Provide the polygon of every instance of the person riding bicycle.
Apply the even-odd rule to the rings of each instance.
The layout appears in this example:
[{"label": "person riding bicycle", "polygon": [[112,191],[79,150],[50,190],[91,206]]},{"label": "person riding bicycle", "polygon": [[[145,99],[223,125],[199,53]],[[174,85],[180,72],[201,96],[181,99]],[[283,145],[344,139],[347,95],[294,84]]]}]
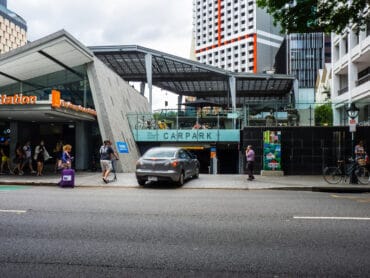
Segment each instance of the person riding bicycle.
[{"label": "person riding bicycle", "polygon": [[361,139],[357,145],[356,144],[354,151],[355,155],[355,159],[358,164],[363,165],[365,164],[365,159],[366,153],[363,145],[363,141]]}]

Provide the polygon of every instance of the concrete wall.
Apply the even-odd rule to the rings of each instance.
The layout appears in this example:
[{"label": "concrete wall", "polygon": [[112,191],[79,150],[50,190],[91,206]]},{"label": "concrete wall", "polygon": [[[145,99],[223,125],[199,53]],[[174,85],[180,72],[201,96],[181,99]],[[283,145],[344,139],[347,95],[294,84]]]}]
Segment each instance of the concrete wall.
[{"label": "concrete wall", "polygon": [[129,154],[119,154],[120,158],[117,164],[117,172],[133,172],[135,169],[136,162],[139,157],[139,151],[130,129],[127,117],[127,113],[132,112],[150,112],[150,108],[147,99],[138,92],[119,76],[101,62],[98,58],[94,58],[94,62],[88,65],[87,69],[88,77],[95,106],[98,116],[98,122],[102,140],[108,139],[112,141],[116,150],[116,141],[126,142],[129,149]]}]

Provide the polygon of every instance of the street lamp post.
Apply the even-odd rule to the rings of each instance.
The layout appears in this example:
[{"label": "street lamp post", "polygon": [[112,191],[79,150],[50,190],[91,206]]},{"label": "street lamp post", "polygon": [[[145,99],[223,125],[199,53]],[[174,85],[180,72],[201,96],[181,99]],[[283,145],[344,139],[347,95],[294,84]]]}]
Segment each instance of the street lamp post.
[{"label": "street lamp post", "polygon": [[[359,111],[359,108],[356,107],[355,103],[352,102],[348,108],[346,109],[347,115],[350,117],[349,126],[351,134],[351,155],[353,159],[354,157],[354,134],[356,131],[356,119],[358,115]],[[350,179],[350,182],[355,184],[357,183],[357,179],[354,174],[354,171],[352,171]]]},{"label": "street lamp post", "polygon": [[355,120],[357,117],[359,112],[359,108],[356,107],[355,103],[352,102],[348,108],[346,110],[347,114],[350,118],[350,123],[349,121],[350,126],[351,138],[351,143],[352,148],[351,151],[351,155],[353,155],[354,149],[354,134],[356,131],[356,120]]}]

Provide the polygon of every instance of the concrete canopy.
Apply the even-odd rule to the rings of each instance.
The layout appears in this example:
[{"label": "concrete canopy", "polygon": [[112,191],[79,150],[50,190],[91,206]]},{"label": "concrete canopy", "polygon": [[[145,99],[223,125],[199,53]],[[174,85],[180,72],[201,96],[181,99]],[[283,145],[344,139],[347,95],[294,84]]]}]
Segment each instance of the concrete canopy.
[{"label": "concrete canopy", "polygon": [[[0,87],[17,83],[30,85],[36,88],[41,85],[31,83],[31,79],[59,71],[66,70],[81,77],[81,73],[77,72],[72,68],[92,62],[94,55],[67,32],[63,30],[60,31],[6,53],[0,56]],[[46,121],[60,122],[71,121],[78,119],[82,119],[90,121],[94,121],[95,117],[83,113],[68,111],[61,109],[52,109],[49,105],[40,103],[34,107],[25,107],[10,105],[2,105],[0,112],[0,119],[41,122]],[[17,94],[23,92],[13,92]]]},{"label": "concrete canopy", "polygon": [[66,69],[74,72],[73,67],[85,64],[93,61],[93,54],[70,35],[70,34],[63,30],[60,31],[25,45],[7,53],[0,55],[0,87],[19,82],[27,82],[27,80]]}]

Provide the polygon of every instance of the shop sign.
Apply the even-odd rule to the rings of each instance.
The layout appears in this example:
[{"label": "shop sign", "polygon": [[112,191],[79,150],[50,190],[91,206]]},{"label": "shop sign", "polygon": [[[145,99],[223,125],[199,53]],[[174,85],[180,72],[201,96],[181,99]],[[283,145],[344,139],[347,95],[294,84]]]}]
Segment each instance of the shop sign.
[{"label": "shop sign", "polygon": [[133,133],[135,140],[139,142],[215,142],[219,141],[226,142],[240,142],[240,130],[220,130],[214,129],[212,130],[134,130]]},{"label": "shop sign", "polygon": [[37,100],[37,96],[26,96],[21,93],[19,94],[14,94],[13,96],[9,96],[5,94],[0,94],[0,105],[19,105],[36,104]]},{"label": "shop sign", "polygon": [[128,146],[126,142],[116,142],[117,148],[119,153],[129,153]]},{"label": "shop sign", "polygon": [[72,110],[79,112],[86,113],[95,116],[97,116],[97,112],[93,109],[84,107],[80,105],[76,105],[68,101],[64,101],[64,100],[60,98],[60,92],[56,90],[52,90],[52,98],[51,96],[52,103],[52,107],[57,108],[64,108]]},{"label": "shop sign", "polygon": [[168,131],[161,131],[158,133],[159,137],[159,141],[216,141],[217,137],[217,132],[213,131],[199,130],[191,130],[187,131],[175,130],[170,130]]}]

